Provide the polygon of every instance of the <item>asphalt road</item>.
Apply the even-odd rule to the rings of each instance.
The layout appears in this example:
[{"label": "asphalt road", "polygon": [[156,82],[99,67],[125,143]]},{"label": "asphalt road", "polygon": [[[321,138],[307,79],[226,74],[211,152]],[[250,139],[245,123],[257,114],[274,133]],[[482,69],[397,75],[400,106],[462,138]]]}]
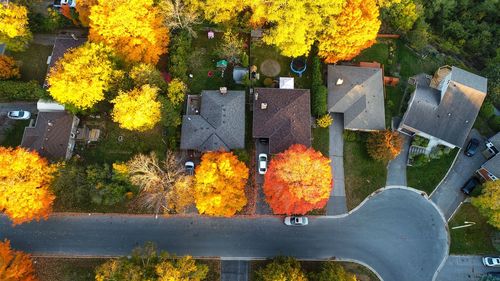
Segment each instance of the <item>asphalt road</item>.
[{"label": "asphalt road", "polygon": [[481,260],[481,256],[449,256],[443,268],[440,272],[436,280],[439,281],[475,281],[480,280],[481,277],[488,272],[500,271],[500,269],[493,268],[484,266]]},{"label": "asphalt road", "polygon": [[6,238],[10,239],[14,248],[37,254],[53,255],[106,256],[126,255],[135,247],[143,244],[147,241],[154,241],[160,248],[179,255],[208,256],[237,259],[267,258],[279,255],[288,255],[303,259],[347,259],[359,261],[370,266],[386,281],[419,281],[432,280],[437,269],[447,256],[448,248],[448,235],[444,219],[427,198],[418,193],[405,189],[388,189],[374,195],[363,205],[348,216],[328,217],[310,217],[310,224],[305,227],[286,227],[280,217],[234,218],[210,218],[199,216],[188,217],[180,216],[155,218],[151,216],[111,215],[79,215],[75,216],[57,215],[53,216],[47,221],[35,222],[14,227],[5,216],[0,217],[0,240]]}]

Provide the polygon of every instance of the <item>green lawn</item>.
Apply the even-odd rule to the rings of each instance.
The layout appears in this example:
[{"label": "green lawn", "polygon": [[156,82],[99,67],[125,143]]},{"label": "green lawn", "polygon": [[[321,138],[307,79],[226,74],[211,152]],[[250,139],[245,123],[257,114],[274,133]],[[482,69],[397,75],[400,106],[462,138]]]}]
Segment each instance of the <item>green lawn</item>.
[{"label": "green lawn", "polygon": [[392,117],[396,116],[400,116],[402,115],[400,111],[399,110],[401,102],[402,102],[404,91],[402,88],[401,84],[395,87],[387,86],[385,88],[386,97],[385,102],[385,107],[386,125],[389,129],[390,127]]},{"label": "green lawn", "polygon": [[[472,204],[468,203],[464,203],[453,217],[449,223],[450,234],[451,238],[450,254],[457,254],[461,255],[465,254],[470,255],[494,254],[498,255],[500,252],[496,250],[493,246],[491,238],[492,235],[496,230],[486,222],[486,220]],[[465,221],[472,222],[476,224],[469,227],[457,229],[453,229],[451,227],[463,225]]]},{"label": "green lawn", "polygon": [[359,138],[355,141],[349,141],[345,140],[344,147],[344,167],[345,187],[348,210],[351,210],[361,203],[366,197],[376,190],[385,186],[386,180],[386,163],[374,160],[368,156],[365,142],[367,133],[356,133]]},{"label": "green lawn", "polygon": [[353,59],[353,61],[358,62],[371,62],[375,61],[384,64],[382,65],[386,65],[388,64],[389,52],[389,47],[387,43],[387,41],[378,41],[378,42],[369,48],[362,51],[357,57]]},{"label": "green lawn", "polygon": [[407,182],[409,187],[415,188],[424,191],[430,196],[431,193],[439,183],[443,179],[451,165],[458,151],[457,149],[453,149],[448,155],[445,155],[441,158],[432,160],[424,166],[418,167],[407,167]]},{"label": "green lawn", "polygon": [[405,46],[401,40],[397,40],[396,56],[396,60],[399,64],[400,70],[400,75],[405,82],[408,77],[421,73],[433,74],[439,67],[443,65],[444,61],[440,59],[430,56],[422,58],[416,54],[412,50]]},{"label": "green lawn", "polygon": [[42,84],[44,82],[47,71],[47,58],[51,55],[53,47],[35,44],[30,44],[27,50],[23,52],[9,52],[8,54],[16,59],[20,64],[21,80],[26,81],[35,80]]},{"label": "green lawn", "polygon": [[30,121],[31,120],[15,120],[13,126],[6,130],[5,135],[5,139],[1,142],[1,146],[8,147],[15,147],[20,145],[21,143],[25,127],[29,125]]},{"label": "green lawn", "polygon": [[327,128],[321,128],[317,127],[319,128],[313,128],[312,131],[313,139],[312,143],[312,147],[316,150],[321,152],[324,156],[329,157],[329,129]]}]

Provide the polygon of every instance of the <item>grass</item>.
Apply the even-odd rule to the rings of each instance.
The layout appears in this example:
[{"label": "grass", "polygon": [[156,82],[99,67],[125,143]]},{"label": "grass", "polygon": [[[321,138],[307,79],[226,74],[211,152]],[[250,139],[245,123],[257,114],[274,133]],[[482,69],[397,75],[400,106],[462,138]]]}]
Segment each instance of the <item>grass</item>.
[{"label": "grass", "polygon": [[386,97],[385,102],[385,107],[386,125],[389,129],[390,126],[392,117],[402,115],[400,111],[399,110],[403,97],[403,90],[401,86],[402,85],[399,85],[395,87],[387,86],[385,88]]},{"label": "grass", "polygon": [[[460,209],[458,211],[452,218],[449,223],[450,233],[451,239],[450,254],[466,254],[470,255],[499,254],[499,251],[496,251],[492,243],[491,237],[496,230],[486,222],[486,218],[481,215],[476,207],[469,203],[466,203],[461,205]],[[463,225],[465,221],[475,222],[475,224],[467,228],[453,229],[451,228],[455,226]]]},{"label": "grass", "polygon": [[21,80],[26,81],[35,80],[42,84],[44,82],[47,71],[47,58],[51,55],[53,47],[36,44],[30,44],[28,48],[22,52],[10,52],[7,54],[15,58],[20,64]]},{"label": "grass", "polygon": [[473,127],[479,131],[479,133],[486,137],[491,136],[495,134],[495,131],[489,126],[488,121],[479,115],[478,115],[474,124]]},{"label": "grass", "polygon": [[313,128],[312,131],[313,139],[312,143],[312,147],[316,150],[321,152],[325,157],[329,157],[329,129],[327,128],[321,128],[317,127],[319,128]]},{"label": "grass", "polygon": [[406,81],[407,78],[417,74],[422,73],[433,74],[444,62],[440,59],[430,56],[423,58],[418,55],[412,50],[404,45],[404,43],[400,40],[397,41],[396,56],[396,60],[399,64],[400,68],[400,76]]},{"label": "grass", "polygon": [[31,120],[15,120],[17,121],[13,121],[12,120],[13,124],[10,128],[5,131],[5,137],[3,141],[1,142],[1,146],[8,147],[15,147],[20,145],[21,143],[25,127],[29,125],[30,121]]},{"label": "grass", "polygon": [[358,62],[371,62],[375,61],[384,64],[382,65],[386,65],[388,64],[389,52],[389,47],[386,41],[379,41],[379,42],[375,44],[369,48],[362,51],[357,57],[353,59],[353,61]]},{"label": "grass", "polygon": [[430,195],[435,188],[444,177],[453,162],[458,151],[459,150],[455,149],[448,154],[439,159],[434,159],[425,165],[420,167],[407,167],[407,180],[408,186],[424,191]]},{"label": "grass", "polygon": [[384,187],[386,183],[386,163],[373,160],[367,153],[365,141],[367,133],[355,133],[357,136],[357,140],[353,141],[345,141],[344,146],[344,167],[345,187],[348,210],[351,210],[358,205],[369,195],[378,189]]}]

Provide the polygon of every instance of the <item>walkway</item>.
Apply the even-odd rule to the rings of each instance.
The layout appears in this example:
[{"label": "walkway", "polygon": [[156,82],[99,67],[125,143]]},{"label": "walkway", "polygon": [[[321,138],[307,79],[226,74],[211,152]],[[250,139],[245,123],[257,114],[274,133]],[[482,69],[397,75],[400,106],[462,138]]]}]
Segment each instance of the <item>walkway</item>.
[{"label": "walkway", "polygon": [[387,168],[387,173],[386,186],[391,186],[395,185],[402,186],[407,186],[407,179],[406,172],[408,156],[409,147],[411,143],[411,138],[403,134],[399,134],[404,138],[404,144],[400,154],[393,160],[388,163]]},{"label": "walkway", "polygon": [[223,259],[236,259],[267,258],[279,255],[293,256],[300,259],[348,259],[360,261],[374,269],[386,281],[430,281],[446,257],[448,250],[448,236],[444,220],[432,203],[418,192],[402,188],[391,188],[375,194],[355,211],[347,216],[331,217],[325,216],[311,217],[308,227],[287,227],[282,222],[281,216],[219,218],[200,216],[169,216],[156,219],[152,216],[138,215],[54,215],[49,220],[20,225],[12,227],[10,221],[4,216],[0,216],[0,240],[7,238],[11,240],[13,248],[36,254],[79,256],[117,256],[129,254],[132,249],[149,241],[156,243],[160,249],[179,255],[191,255],[195,257],[219,256]]},{"label": "walkway", "polygon": [[494,270],[483,265],[482,263],[481,256],[449,256],[444,266],[438,275],[436,281],[477,281],[486,273]]},{"label": "walkway", "polygon": [[430,197],[442,211],[446,219],[449,220],[465,198],[464,194],[460,190],[467,180],[473,176],[475,172],[486,160],[481,153],[485,148],[483,137],[474,128],[469,135],[466,145],[472,136],[480,140],[480,146],[476,154],[472,157],[468,157],[464,155],[463,150],[459,151],[455,162],[448,172],[448,173],[442,181],[436,188]]},{"label": "walkway", "polygon": [[333,123],[329,128],[329,156],[331,161],[330,164],[332,168],[332,175],[334,180],[333,189],[328,202],[326,211],[327,215],[335,215],[347,213],[346,199],[344,177],[344,169],[343,154],[344,144],[343,133],[344,129],[343,114],[339,113],[331,113],[333,119]]}]

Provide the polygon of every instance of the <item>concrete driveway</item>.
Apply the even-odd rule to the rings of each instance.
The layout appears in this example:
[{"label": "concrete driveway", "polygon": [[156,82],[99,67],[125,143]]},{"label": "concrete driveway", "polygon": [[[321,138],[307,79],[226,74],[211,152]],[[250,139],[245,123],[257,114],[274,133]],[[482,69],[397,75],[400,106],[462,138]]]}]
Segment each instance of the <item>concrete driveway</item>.
[{"label": "concrete driveway", "polygon": [[407,136],[403,134],[400,134],[404,140],[403,147],[399,155],[394,159],[388,163],[387,168],[387,173],[386,186],[400,185],[405,186],[407,185],[407,178],[406,173],[408,157],[409,147],[411,143],[411,137]]},{"label": "concrete driveway", "polygon": [[436,281],[476,281],[480,279],[482,275],[492,271],[500,271],[499,269],[484,266],[481,260],[481,256],[449,256],[444,266],[437,277]]},{"label": "concrete driveway", "polygon": [[159,248],[180,255],[189,254],[196,257],[219,256],[223,259],[239,259],[266,258],[282,255],[292,256],[302,259],[324,260],[333,258],[359,261],[371,267],[386,281],[432,281],[436,271],[447,256],[449,240],[445,221],[432,203],[418,192],[404,188],[393,188],[375,193],[360,207],[348,215],[311,217],[309,225],[305,227],[287,227],[282,222],[282,216],[220,218],[197,216],[175,216],[155,218],[151,216],[137,215],[54,215],[49,220],[20,225],[12,227],[11,222],[4,216],[0,216],[0,240],[7,238],[11,240],[13,248],[40,255],[113,256],[129,254],[132,249],[149,241],[155,242]]},{"label": "concrete driveway", "polygon": [[472,157],[468,157],[464,155],[463,150],[460,150],[458,154],[455,162],[448,172],[448,173],[442,181],[436,188],[430,197],[442,211],[446,219],[449,220],[460,205],[465,199],[465,195],[460,190],[467,180],[472,177],[477,169],[487,160],[481,153],[485,148],[484,139],[477,130],[473,129],[467,138],[466,145],[472,136],[480,140],[480,146],[476,154]]},{"label": "concrete driveway", "polygon": [[334,181],[332,190],[327,206],[326,214],[330,215],[337,215],[347,213],[347,209],[344,178],[344,153],[343,155],[344,147],[344,142],[343,135],[344,127],[343,114],[339,113],[331,113],[333,119],[333,123],[329,128],[329,157],[331,161],[330,163],[332,170],[332,176]]},{"label": "concrete driveway", "polygon": [[23,110],[31,112],[32,115],[38,113],[37,109],[36,102],[13,102],[11,103],[0,103],[0,142],[4,141],[6,131],[15,123],[20,121],[8,119],[6,114],[10,111],[19,110]]}]

